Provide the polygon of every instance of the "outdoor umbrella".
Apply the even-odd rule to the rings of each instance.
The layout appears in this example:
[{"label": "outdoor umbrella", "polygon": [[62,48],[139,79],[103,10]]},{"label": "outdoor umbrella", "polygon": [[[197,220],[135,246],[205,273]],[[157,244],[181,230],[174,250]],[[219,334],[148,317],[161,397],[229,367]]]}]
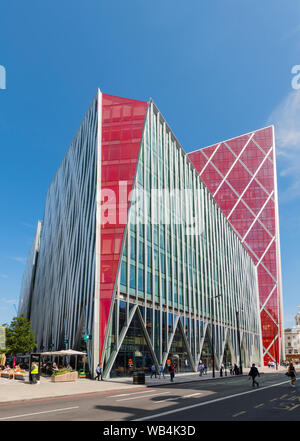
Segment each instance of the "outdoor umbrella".
[{"label": "outdoor umbrella", "polygon": [[82,352],[70,349],[65,349],[67,350],[63,350],[59,351],[59,354],[62,356],[72,356],[72,355],[76,356],[75,370],[77,370],[77,361],[78,355],[86,355],[86,352]]}]

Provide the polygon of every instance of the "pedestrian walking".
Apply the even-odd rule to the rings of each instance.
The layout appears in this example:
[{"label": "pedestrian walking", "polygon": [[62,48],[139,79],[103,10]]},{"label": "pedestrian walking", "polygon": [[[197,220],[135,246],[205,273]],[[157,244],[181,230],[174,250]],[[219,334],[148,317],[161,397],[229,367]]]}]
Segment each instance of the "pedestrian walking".
[{"label": "pedestrian walking", "polygon": [[105,381],[103,379],[103,370],[102,363],[100,364],[98,364],[96,368],[96,378],[94,379],[99,381],[101,377],[101,381]]},{"label": "pedestrian walking", "polygon": [[233,369],[234,375],[239,375],[239,369],[237,365],[235,364],[234,363],[234,368]]},{"label": "pedestrian walking", "polygon": [[249,375],[249,379],[252,378],[252,387],[255,387],[255,383],[259,388],[259,384],[255,379],[258,375],[260,378],[260,376],[259,372],[254,363],[253,363],[248,375]]},{"label": "pedestrian walking", "polygon": [[172,382],[174,381],[175,369],[173,363],[171,363],[169,367],[170,379],[171,383]]},{"label": "pedestrian walking", "polygon": [[201,361],[200,361],[198,365],[198,368],[199,376],[202,376],[203,372],[203,365]]},{"label": "pedestrian walking", "polygon": [[154,374],[156,379],[157,378],[156,369],[156,367],[154,363],[151,367],[151,374],[150,378],[154,377],[153,376]]},{"label": "pedestrian walking", "polygon": [[232,364],[229,365],[230,375],[233,375],[233,368]]},{"label": "pedestrian walking", "polygon": [[206,363],[204,363],[203,368],[203,374],[206,375],[207,375],[207,367]]},{"label": "pedestrian walking", "polygon": [[161,362],[159,365],[159,377],[160,379],[162,375],[164,379],[165,376],[164,375],[164,368]]},{"label": "pedestrian walking", "polygon": [[291,361],[288,368],[288,372],[287,373],[290,378],[290,381],[291,387],[295,387],[295,384],[294,384],[296,380],[296,373],[295,368],[292,362]]},{"label": "pedestrian walking", "polygon": [[223,376],[224,364],[222,363],[220,367],[220,377],[222,377]]}]

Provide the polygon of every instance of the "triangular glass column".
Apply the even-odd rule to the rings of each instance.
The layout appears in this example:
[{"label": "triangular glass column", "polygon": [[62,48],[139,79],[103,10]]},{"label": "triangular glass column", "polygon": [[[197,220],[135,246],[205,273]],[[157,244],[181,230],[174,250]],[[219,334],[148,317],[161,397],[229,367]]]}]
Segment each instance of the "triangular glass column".
[{"label": "triangular glass column", "polygon": [[249,366],[249,353],[247,347],[247,334],[243,333],[241,340],[241,350],[242,366]]},{"label": "triangular glass column", "polygon": [[183,325],[182,321],[178,320],[177,324],[171,344],[169,350],[167,360],[167,365],[171,360],[175,366],[175,372],[189,372],[193,371],[193,366],[194,362],[193,362],[190,349],[187,344],[186,337],[183,331]]},{"label": "triangular glass column", "polygon": [[227,332],[224,349],[223,354],[222,362],[227,369],[230,364],[232,365],[235,363],[235,359],[234,354],[232,343],[230,339],[230,334],[231,333]]},{"label": "triangular glass column", "polygon": [[233,351],[233,355],[235,359],[233,362],[233,363],[237,363],[237,357],[239,353],[239,350],[237,340],[237,332],[235,329],[231,329],[231,328],[227,331],[229,331],[230,340],[232,345]]},{"label": "triangular glass column", "polygon": [[259,365],[261,360],[260,361],[260,356],[259,349],[258,349],[260,345],[259,344],[259,337],[255,336],[253,340],[252,352],[251,361],[250,359],[250,364],[254,363],[257,365]]},{"label": "triangular glass column", "polygon": [[167,314],[167,318],[168,336],[168,340],[169,342],[171,338],[173,338],[174,331],[174,327],[175,325],[177,316],[171,313],[169,313]]},{"label": "triangular glass column", "polygon": [[145,326],[148,334],[151,341],[152,343],[153,339],[153,309],[151,308],[146,308]]},{"label": "triangular glass column", "polygon": [[212,364],[212,353],[211,336],[209,330],[209,326],[206,327],[206,332],[204,337],[204,341],[203,341],[200,359],[201,360],[203,364],[207,366],[207,368],[211,368]]},{"label": "triangular glass column", "polygon": [[218,359],[221,360],[224,348],[225,340],[225,336],[226,328],[222,326],[215,325],[214,327],[215,329],[215,353]]},{"label": "triangular glass column", "polygon": [[142,317],[140,311],[137,309],[131,321],[113,364],[110,375],[113,376],[126,376],[131,375],[135,371],[142,371],[146,373],[150,372],[151,367],[153,363],[157,364],[153,351],[149,344],[149,338],[146,338],[146,331],[143,327]]},{"label": "triangular glass column", "polygon": [[112,352],[116,349],[117,337],[117,326],[118,328],[117,319],[117,306],[118,304],[115,300],[113,308],[112,317],[109,327],[110,326],[106,345],[105,360],[103,366],[105,370],[106,365],[106,361],[111,357]]}]

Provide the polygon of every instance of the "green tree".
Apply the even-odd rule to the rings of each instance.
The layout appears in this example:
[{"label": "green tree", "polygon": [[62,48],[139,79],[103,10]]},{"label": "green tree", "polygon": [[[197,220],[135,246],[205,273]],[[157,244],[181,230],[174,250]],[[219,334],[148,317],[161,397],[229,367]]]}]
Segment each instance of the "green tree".
[{"label": "green tree", "polygon": [[6,353],[10,354],[15,355],[19,353],[25,353],[30,351],[34,349],[36,345],[35,337],[34,333],[31,329],[31,322],[24,317],[22,314],[21,316],[13,318],[10,324],[6,329]]}]

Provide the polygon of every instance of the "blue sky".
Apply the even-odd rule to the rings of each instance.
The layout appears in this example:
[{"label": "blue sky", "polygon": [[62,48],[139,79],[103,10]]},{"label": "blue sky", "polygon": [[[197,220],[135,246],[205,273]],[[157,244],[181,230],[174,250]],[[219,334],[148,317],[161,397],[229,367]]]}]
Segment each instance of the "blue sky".
[{"label": "blue sky", "polygon": [[17,306],[23,271],[38,219],[42,219],[46,192],[52,178],[98,86],[103,92],[147,101],[152,97],[187,152],[274,123],[276,132],[283,285],[284,311],[284,327],[293,326],[299,304],[300,268],[299,248],[300,244],[300,124],[300,91],[292,89],[292,66],[300,64],[300,3],[296,0],[290,0],[288,6],[277,0],[252,1],[248,0],[213,0],[209,2],[194,0],[183,2],[176,0],[112,0],[66,1],[15,0],[2,5],[0,19],[0,64],[6,68],[6,90],[0,89],[0,140],[1,144],[0,181],[1,212],[0,221],[0,323],[9,322],[15,314],[14,304]]}]

